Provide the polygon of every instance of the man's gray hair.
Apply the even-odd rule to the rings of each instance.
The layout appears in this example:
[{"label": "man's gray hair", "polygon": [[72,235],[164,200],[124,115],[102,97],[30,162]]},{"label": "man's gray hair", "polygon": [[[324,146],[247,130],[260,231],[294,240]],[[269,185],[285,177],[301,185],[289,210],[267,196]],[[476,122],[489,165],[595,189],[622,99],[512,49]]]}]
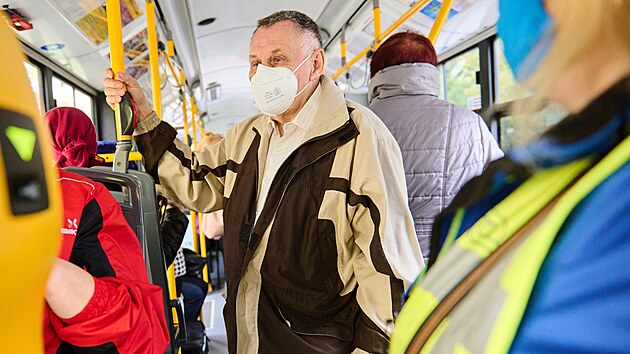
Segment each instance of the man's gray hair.
[{"label": "man's gray hair", "polygon": [[258,29],[262,27],[269,27],[279,22],[288,20],[292,22],[304,33],[312,36],[316,43],[312,44],[317,45],[317,49],[322,48],[323,44],[320,33],[320,29],[316,22],[304,13],[292,10],[280,10],[268,16],[258,20],[256,29],[254,35]]}]

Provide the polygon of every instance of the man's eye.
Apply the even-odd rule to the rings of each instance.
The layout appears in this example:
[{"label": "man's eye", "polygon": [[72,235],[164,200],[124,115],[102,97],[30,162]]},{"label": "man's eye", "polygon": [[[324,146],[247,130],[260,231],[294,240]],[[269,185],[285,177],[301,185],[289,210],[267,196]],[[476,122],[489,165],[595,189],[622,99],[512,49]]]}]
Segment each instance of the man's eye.
[{"label": "man's eye", "polygon": [[283,61],[283,58],[279,57],[276,57],[272,59],[273,63],[279,63]]},{"label": "man's eye", "polygon": [[254,62],[256,63],[252,63],[250,64],[252,68],[258,67],[256,66],[260,63]]}]

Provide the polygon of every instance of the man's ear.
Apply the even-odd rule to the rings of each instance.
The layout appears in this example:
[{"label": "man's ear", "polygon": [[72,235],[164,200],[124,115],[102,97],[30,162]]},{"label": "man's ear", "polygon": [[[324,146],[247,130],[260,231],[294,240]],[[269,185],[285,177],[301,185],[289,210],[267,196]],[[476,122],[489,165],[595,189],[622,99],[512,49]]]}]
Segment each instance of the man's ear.
[{"label": "man's ear", "polygon": [[322,50],[321,48],[316,50],[314,55],[313,70],[308,80],[312,80],[319,79],[320,76],[324,74],[325,56],[323,49]]}]

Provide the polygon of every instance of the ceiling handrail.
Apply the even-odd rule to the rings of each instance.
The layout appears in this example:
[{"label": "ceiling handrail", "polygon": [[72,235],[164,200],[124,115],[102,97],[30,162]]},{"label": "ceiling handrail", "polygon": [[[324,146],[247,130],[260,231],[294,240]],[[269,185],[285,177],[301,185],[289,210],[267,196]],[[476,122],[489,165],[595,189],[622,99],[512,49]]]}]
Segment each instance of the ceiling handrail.
[{"label": "ceiling handrail", "polygon": [[[390,34],[417,12],[423,8],[431,2],[431,0],[420,0],[406,11],[403,15],[390,26],[380,35],[379,40],[382,41],[387,38]],[[332,75],[332,79],[337,79],[343,72],[349,69],[353,65],[367,54],[374,47],[374,42],[373,42],[365,48],[344,66]]]}]

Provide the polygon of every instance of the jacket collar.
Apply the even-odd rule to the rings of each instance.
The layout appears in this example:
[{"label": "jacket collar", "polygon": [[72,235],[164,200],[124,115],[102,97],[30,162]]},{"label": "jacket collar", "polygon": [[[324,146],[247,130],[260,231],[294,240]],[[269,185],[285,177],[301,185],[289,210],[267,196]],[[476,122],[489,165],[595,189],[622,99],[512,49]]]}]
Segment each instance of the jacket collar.
[{"label": "jacket collar", "polygon": [[439,92],[439,84],[437,70],[435,66],[427,63],[408,63],[389,67],[379,71],[374,76],[370,81],[368,89],[368,103],[371,103],[373,99],[383,99],[394,96],[403,95],[425,95],[438,96]]}]

